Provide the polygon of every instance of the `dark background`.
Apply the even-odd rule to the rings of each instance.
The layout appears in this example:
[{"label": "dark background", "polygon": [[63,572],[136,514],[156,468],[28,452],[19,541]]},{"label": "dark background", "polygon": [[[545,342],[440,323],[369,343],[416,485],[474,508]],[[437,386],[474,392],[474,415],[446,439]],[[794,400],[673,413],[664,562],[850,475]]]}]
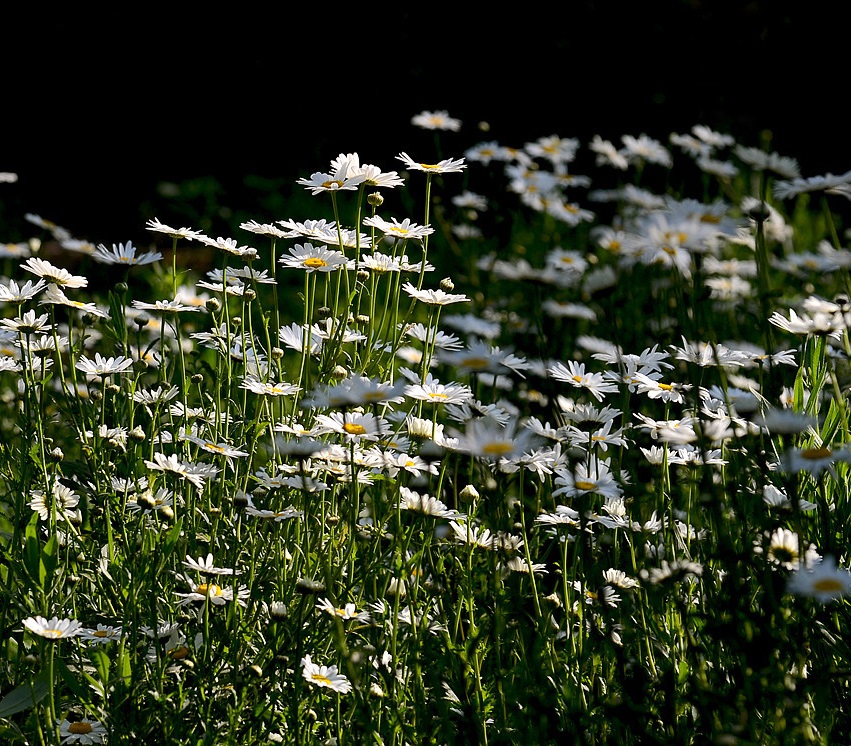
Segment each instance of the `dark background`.
[{"label": "dark background", "polygon": [[[371,4],[254,5],[179,5],[159,11],[148,6],[92,13],[82,9],[17,12],[2,20],[4,50],[1,170],[19,174],[18,184],[2,186],[4,241],[18,240],[23,212],[37,213],[94,242],[148,241],[145,220],[154,216],[171,225],[186,225],[174,204],[157,192],[157,185],[211,175],[219,185],[218,203],[248,203],[247,177],[260,177],[284,195],[299,178],[326,167],[339,152],[358,152],[362,160],[392,171],[401,165],[394,158],[402,150],[423,161],[434,157],[434,135],[409,125],[419,111],[444,109],[464,122],[461,133],[442,133],[444,156],[460,157],[471,144],[490,138],[514,147],[550,133],[579,138],[585,145],[596,133],[619,144],[620,135],[646,133],[667,143],[668,135],[700,123],[734,135],[742,144],[757,145],[768,131],[770,149],[799,160],[804,177],[851,169],[847,132],[847,25],[836,13],[841,4],[675,0],[624,3],[583,0],[561,3],[419,5],[385,10]],[[258,206],[257,221],[313,215],[263,214]],[[491,124],[488,134],[475,129],[481,120]]]}]

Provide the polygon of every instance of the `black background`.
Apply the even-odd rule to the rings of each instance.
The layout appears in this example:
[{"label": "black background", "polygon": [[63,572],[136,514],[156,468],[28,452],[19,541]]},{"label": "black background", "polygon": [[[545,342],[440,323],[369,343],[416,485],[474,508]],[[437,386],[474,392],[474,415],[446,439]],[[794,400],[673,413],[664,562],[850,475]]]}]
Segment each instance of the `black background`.
[{"label": "black background", "polygon": [[[434,134],[411,127],[410,118],[421,111],[444,109],[464,122],[461,133],[443,133],[444,156],[460,157],[466,147],[488,138],[513,147],[551,133],[588,142],[595,133],[619,143],[620,135],[646,133],[666,142],[669,135],[700,123],[734,135],[742,144],[759,145],[761,133],[771,132],[770,149],[798,160],[804,177],[851,169],[851,152],[847,145],[847,26],[837,14],[841,4],[667,0],[624,3],[582,0],[558,3],[421,5],[388,9],[368,4],[252,5],[179,4],[163,10],[139,5],[95,13],[81,9],[5,12],[1,170],[19,174],[18,184],[2,186],[6,240],[17,239],[16,215],[32,211],[96,242],[147,241],[144,221],[154,215],[167,224],[179,223],[163,199],[155,199],[157,183],[211,175],[223,184],[222,200],[240,201],[246,175],[259,175],[290,187],[296,179],[324,169],[339,152],[358,152],[362,160],[393,171],[400,150],[424,161],[434,156]],[[257,221],[314,216],[256,214]],[[475,128],[481,120],[492,126],[486,135]]]}]

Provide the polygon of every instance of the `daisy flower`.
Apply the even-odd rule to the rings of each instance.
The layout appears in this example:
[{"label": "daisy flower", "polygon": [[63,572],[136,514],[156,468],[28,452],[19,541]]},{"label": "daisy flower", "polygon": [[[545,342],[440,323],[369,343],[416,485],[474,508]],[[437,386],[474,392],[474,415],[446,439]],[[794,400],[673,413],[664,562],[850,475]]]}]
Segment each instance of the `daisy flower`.
[{"label": "daisy flower", "polygon": [[850,462],[848,450],[833,450],[824,446],[817,446],[808,448],[791,448],[781,455],[781,462],[785,471],[793,473],[798,472],[807,472],[817,479],[825,470],[834,475],[835,464],[841,461]]},{"label": "daisy flower", "polygon": [[199,240],[206,245],[240,257],[244,257],[250,260],[255,258],[259,255],[257,249],[245,245],[239,246],[237,239],[220,237],[213,239],[204,235],[200,235]]},{"label": "daisy flower", "polygon": [[342,252],[322,246],[315,246],[311,243],[295,244],[297,245],[289,249],[289,256],[284,255],[277,261],[284,266],[292,268],[305,269],[308,273],[317,272],[328,273],[346,266],[349,261]]},{"label": "daisy flower", "polygon": [[8,285],[0,284],[0,302],[5,302],[15,304],[20,304],[35,297],[39,293],[47,287],[47,283],[43,278],[36,281],[27,280],[23,285],[19,285],[15,280],[10,280]]},{"label": "daisy flower", "polygon": [[236,571],[230,568],[217,567],[213,561],[213,553],[208,553],[205,559],[200,556],[196,559],[187,554],[182,564],[189,569],[208,575],[229,575],[240,574],[241,571]]},{"label": "daisy flower", "polygon": [[425,383],[420,384],[405,385],[404,394],[411,398],[424,401],[429,401],[436,404],[452,403],[457,404],[473,400],[473,393],[469,386],[457,383],[442,384],[429,373]]},{"label": "daisy flower", "polygon": [[78,621],[65,618],[61,619],[55,616],[48,620],[41,616],[35,616],[23,620],[24,626],[34,634],[50,640],[55,640],[68,638],[77,636],[81,634],[82,624]]},{"label": "daisy flower", "polygon": [[28,506],[39,514],[40,520],[46,521],[50,518],[51,512],[54,506],[59,517],[68,517],[79,502],[79,496],[69,488],[55,481],[51,489],[51,494],[49,498],[43,490],[34,490],[30,493],[31,499]]},{"label": "daisy flower", "polygon": [[733,153],[753,170],[758,171],[768,171],[788,179],[796,179],[800,177],[800,170],[798,162],[792,158],[781,156],[775,152],[768,153],[756,147],[736,145]]},{"label": "daisy flower", "polygon": [[510,419],[505,426],[479,418],[468,422],[465,432],[456,434],[458,438],[457,449],[473,456],[493,461],[518,457],[531,448],[537,440],[536,434],[527,428],[522,427],[518,419]]},{"label": "daisy flower", "polygon": [[412,222],[408,217],[401,221],[401,222],[394,218],[389,221],[385,220],[379,216],[372,216],[364,219],[363,223],[367,226],[376,228],[386,236],[402,239],[421,239],[433,233],[435,228],[429,226],[421,226]]},{"label": "daisy flower", "polygon": [[456,520],[463,520],[465,515],[455,510],[451,509],[438,499],[425,494],[420,494],[404,486],[400,486],[400,499],[398,505],[399,509],[418,513],[426,516]]},{"label": "daisy flower", "polygon": [[109,314],[96,306],[95,303],[76,301],[69,298],[59,286],[52,283],[51,282],[39,300],[39,305],[61,305],[76,309],[84,313],[103,318],[108,318]]},{"label": "daisy flower", "polygon": [[146,229],[157,232],[163,233],[174,239],[182,238],[188,240],[201,240],[203,236],[202,232],[183,227],[176,229],[162,223],[156,218],[146,221]]},{"label": "daisy flower", "polygon": [[208,601],[217,606],[221,606],[229,602],[236,601],[240,606],[247,607],[247,599],[250,593],[247,587],[241,586],[235,591],[233,587],[229,585],[224,587],[212,582],[206,582],[198,583],[183,574],[182,579],[188,584],[190,591],[183,593],[175,593],[181,599],[177,602],[177,606],[184,606],[189,604]]},{"label": "daisy flower", "polygon": [[133,360],[122,356],[106,358],[96,351],[94,361],[82,356],[77,362],[75,367],[86,375],[100,377],[128,372],[133,364]]},{"label": "daisy flower", "polygon": [[673,163],[670,152],[658,141],[644,134],[637,137],[624,134],[621,139],[624,146],[624,154],[629,162],[644,162],[661,165],[665,167],[671,167]]},{"label": "daisy flower", "polygon": [[772,190],[774,195],[778,199],[785,199],[798,196],[801,194],[815,191],[846,190],[851,182],[851,170],[840,175],[828,174],[806,178],[795,178],[785,181],[779,180],[775,182]]},{"label": "daisy flower", "polygon": [[554,497],[565,495],[569,497],[591,493],[600,495],[607,499],[619,498],[622,494],[622,489],[615,479],[607,461],[592,458],[589,463],[579,461],[573,469],[565,468],[556,469],[556,477],[553,482],[559,487],[552,493]]},{"label": "daisy flower", "polygon": [[248,375],[243,378],[239,388],[244,388],[256,394],[268,396],[284,396],[298,393],[301,389],[298,385],[284,382],[266,382],[253,375]]},{"label": "daisy flower", "polygon": [[61,744],[81,744],[81,746],[90,746],[94,744],[102,744],[107,742],[107,731],[101,722],[87,718],[81,718],[83,719],[72,722],[64,718],[59,724]]},{"label": "daisy flower", "polygon": [[346,621],[354,619],[363,622],[367,622],[371,619],[369,613],[365,611],[357,611],[355,603],[347,603],[342,607],[338,607],[329,598],[323,598],[316,604],[316,608],[332,616]]},{"label": "daisy flower", "polygon": [[47,282],[58,286],[76,288],[87,287],[88,281],[85,277],[73,275],[63,268],[56,267],[49,262],[35,257],[30,257],[27,261],[21,264],[21,268],[35,274],[43,279]]},{"label": "daisy flower", "polygon": [[440,289],[433,290],[421,289],[417,289],[412,283],[407,282],[401,288],[411,297],[428,305],[436,305],[441,306],[461,302],[468,302],[471,300],[465,295],[448,293]]},{"label": "daisy flower", "polygon": [[182,461],[174,454],[168,456],[160,452],[155,452],[152,460],[145,460],[145,465],[150,469],[174,474],[192,483],[199,491],[204,489],[206,479],[215,476],[216,471],[215,467],[204,466]]},{"label": "daisy flower", "polygon": [[461,121],[456,118],[450,117],[447,110],[438,110],[436,111],[423,111],[411,118],[411,124],[422,129],[431,130],[436,130],[459,131],[461,127]]},{"label": "daisy flower", "polygon": [[367,440],[376,441],[391,430],[388,422],[382,417],[377,417],[371,413],[343,413],[335,412],[330,415],[320,414],[316,417],[317,428],[315,433],[319,434],[335,432],[344,436],[347,441],[353,441]]},{"label": "daisy flower", "polygon": [[127,266],[151,264],[162,259],[162,254],[157,251],[146,252],[139,254],[136,253],[136,247],[129,241],[125,244],[112,244],[112,249],[107,249],[105,245],[99,244],[91,256],[97,261],[104,264],[122,264]]},{"label": "daisy flower", "polygon": [[463,171],[466,167],[463,158],[459,159],[444,159],[434,164],[419,163],[413,160],[406,152],[402,152],[396,158],[403,162],[408,169],[434,174],[457,173]]},{"label": "daisy flower", "polygon": [[818,602],[826,603],[834,601],[841,597],[851,594],[851,572],[844,568],[837,567],[834,557],[829,556],[815,563],[812,567],[800,566],[788,580],[787,589],[791,594],[815,598]]},{"label": "daisy flower", "polygon": [[603,373],[586,372],[584,363],[580,363],[573,361],[568,361],[566,365],[558,361],[547,367],[548,374],[556,380],[566,382],[573,386],[585,389],[599,401],[603,400],[605,394],[618,392],[618,386],[613,382],[607,381]]},{"label": "daisy flower", "polygon": [[122,626],[105,625],[100,623],[94,628],[82,628],[79,635],[84,641],[96,645],[105,645],[110,642],[119,641],[122,636]]},{"label": "daisy flower", "polygon": [[176,300],[158,300],[152,303],[135,300],[132,303],[132,307],[136,309],[161,312],[166,314],[187,311],[197,312],[204,311],[205,308],[186,304]]},{"label": "daisy flower", "polygon": [[363,174],[348,174],[348,163],[343,160],[338,160],[332,173],[315,172],[308,178],[300,178],[296,182],[310,191],[313,195],[344,190],[357,190],[359,186],[366,178]]},{"label": "daisy flower", "polygon": [[303,678],[309,683],[318,687],[328,688],[336,692],[343,694],[352,692],[352,686],[348,679],[343,675],[339,673],[336,665],[326,666],[313,663],[310,655],[305,655],[301,661]]}]

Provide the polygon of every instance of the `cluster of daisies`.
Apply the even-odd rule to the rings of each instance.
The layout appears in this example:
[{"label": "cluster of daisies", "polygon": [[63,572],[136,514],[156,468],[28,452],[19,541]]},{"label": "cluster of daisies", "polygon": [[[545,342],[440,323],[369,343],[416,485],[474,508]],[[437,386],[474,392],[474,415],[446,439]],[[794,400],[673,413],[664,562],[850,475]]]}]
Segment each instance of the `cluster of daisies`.
[{"label": "cluster of daisies", "polygon": [[[86,521],[87,506],[107,489],[117,496],[118,521],[137,520],[149,531],[166,530],[179,514],[195,532],[206,531],[215,551],[171,567],[171,596],[161,601],[162,626],[142,629],[147,660],[175,662],[198,653],[204,614],[226,606],[286,621],[285,602],[259,598],[251,586],[250,557],[232,549],[233,535],[217,526],[221,514],[244,530],[319,533],[319,551],[339,521],[349,524],[348,542],[366,536],[391,567],[407,520],[427,522],[426,540],[440,552],[492,557],[499,578],[516,574],[550,590],[550,622],[561,639],[576,636],[591,617],[620,645],[623,626],[611,612],[640,588],[684,583],[695,594],[706,572],[724,572],[700,559],[709,528],[697,509],[647,497],[683,486],[697,470],[722,485],[731,457],[754,460],[736,487],[777,516],[842,509],[814,499],[825,480],[844,481],[850,459],[847,400],[834,399],[838,423],[824,440],[819,408],[800,405],[811,396],[831,398],[822,381],[796,379],[806,345],[821,341],[825,366],[848,357],[851,314],[847,282],[851,252],[826,240],[802,252],[780,206],[806,192],[851,198],[851,174],[802,179],[795,160],[736,144],[733,138],[700,126],[663,144],[644,135],[614,143],[595,138],[588,148],[598,168],[621,172],[673,168],[675,148],[729,190],[743,172],[773,181],[772,201],[745,194],[737,202],[673,197],[631,184],[592,191],[592,178],[573,172],[581,143],[554,135],[514,148],[486,141],[464,151],[464,157],[425,163],[399,153],[403,171],[446,193],[457,215],[443,237],[471,258],[468,272],[486,278],[480,289],[429,279],[446,258],[429,251],[437,226],[424,222],[382,214],[383,192],[407,185],[405,177],[343,153],[297,184],[336,209],[348,193],[357,202],[358,221],[352,228],[329,218],[241,223],[246,242],[150,220],[145,227],[166,245],[140,250],[131,243],[95,246],[37,215],[25,216],[71,255],[116,269],[124,284],[108,302],[84,299],[88,279],[37,255],[37,240],[0,247],[16,276],[0,281],[0,370],[16,380],[5,399],[45,420],[25,434],[45,452],[45,472],[32,482],[26,498],[44,533],[83,550],[96,527]],[[764,313],[757,296],[777,277],[803,278],[812,287],[794,309],[768,309],[761,333],[722,341],[674,335],[677,321],[660,312],[616,341],[605,297],[640,271],[660,298],[689,283],[713,314]],[[425,563],[383,585],[386,598],[418,598],[401,604],[372,596],[344,551],[337,585],[314,608],[355,635],[369,628],[445,631],[451,607],[445,584]],[[788,593],[831,602],[851,593],[850,572],[790,523],[754,537],[754,552],[785,578]],[[587,235],[587,245],[552,245],[536,254],[490,250],[479,218],[494,206],[470,187],[469,165],[501,171],[517,206],[557,225],[559,236]],[[154,264],[189,243],[203,244],[224,261],[201,278],[173,270],[158,299],[126,299],[137,266]],[[73,637],[90,646],[114,643],[127,634],[121,623],[89,625],[61,616],[23,618],[24,630],[49,642]],[[512,314],[486,295],[490,283],[520,288],[539,299],[538,314],[571,330],[571,349],[550,338],[517,347],[540,332],[528,314]],[[345,695],[356,685],[336,664],[313,661],[334,654],[317,636],[299,660],[303,682]],[[381,649],[366,661],[368,690],[382,697],[388,681],[413,674]],[[98,721],[80,718],[59,724],[64,742],[99,743],[106,731]],[[414,126],[457,133],[461,124],[444,112],[424,112],[413,119]],[[315,594],[309,560],[293,557],[286,583]],[[89,480],[65,478],[61,464],[69,454],[98,466]],[[278,289],[285,279],[302,291],[296,317]],[[572,549],[580,546],[602,571],[586,576]],[[817,289],[820,277],[844,277],[845,288]],[[788,494],[793,474],[812,487]],[[98,547],[101,572],[110,562]],[[214,556],[234,558],[221,567]]]}]

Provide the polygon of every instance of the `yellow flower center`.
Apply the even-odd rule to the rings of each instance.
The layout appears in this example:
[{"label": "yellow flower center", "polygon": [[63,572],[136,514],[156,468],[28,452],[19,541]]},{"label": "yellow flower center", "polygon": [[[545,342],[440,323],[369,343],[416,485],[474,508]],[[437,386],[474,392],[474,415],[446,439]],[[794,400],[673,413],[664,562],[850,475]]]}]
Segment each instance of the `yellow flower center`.
[{"label": "yellow flower center", "polygon": [[311,674],[311,678],[312,680],[328,686],[331,686],[332,683],[330,679],[326,677],[319,674]]},{"label": "yellow flower center", "polygon": [[208,450],[219,453],[224,453],[226,449],[214,443],[204,441],[203,447]]},{"label": "yellow flower center", "polygon": [[343,426],[343,430],[347,433],[351,435],[362,435],[366,433],[366,428],[359,424],[355,423],[345,423]]},{"label": "yellow flower center", "polygon": [[77,735],[83,735],[91,733],[93,729],[90,723],[86,722],[76,722],[70,724],[69,729],[69,733]]},{"label": "yellow flower center", "polygon": [[322,183],[321,186],[325,188],[337,189],[343,186],[343,182],[339,180],[329,180]]},{"label": "yellow flower center", "polygon": [[582,480],[578,480],[574,482],[576,488],[584,491],[589,491],[595,489],[596,485],[594,482],[591,482]]},{"label": "yellow flower center", "polygon": [[175,660],[180,660],[184,659],[188,657],[190,652],[188,647],[184,645],[179,645],[171,649],[166,652],[167,656]]},{"label": "yellow flower center", "polygon": [[661,383],[662,382],[658,383],[658,388],[668,391],[674,390],[674,386],[671,384]]},{"label": "yellow flower center", "polygon": [[110,632],[107,630],[97,630],[91,633],[94,637],[105,638],[110,636]]},{"label": "yellow flower center", "polygon": [[303,261],[304,266],[311,268],[318,268],[328,266],[327,262],[320,258],[316,257],[311,257]]},{"label": "yellow flower center", "polygon": [[815,448],[805,449],[801,451],[801,455],[804,459],[813,460],[818,460],[830,458],[832,454],[831,450],[825,447]]},{"label": "yellow flower center", "polygon": [[429,392],[428,396],[433,399],[447,399],[448,395],[444,393],[433,392]]},{"label": "yellow flower center", "polygon": [[486,444],[482,449],[482,453],[493,456],[500,456],[506,454],[511,453],[513,449],[513,443],[502,441],[504,442],[494,442]]},{"label": "yellow flower center", "polygon": [[217,584],[209,583],[211,584],[203,583],[198,585],[196,589],[196,593],[203,595],[214,596],[222,596],[222,590]]},{"label": "yellow flower center", "polygon": [[437,169],[439,168],[439,164],[430,164],[421,163],[419,164],[423,169],[434,170],[432,169]]},{"label": "yellow flower center", "polygon": [[481,369],[486,368],[488,364],[488,360],[484,358],[478,357],[469,357],[463,360],[463,365],[468,368],[473,369]]},{"label": "yellow flower center", "polygon": [[839,592],[843,591],[844,587],[842,583],[836,579],[832,578],[822,578],[815,581],[812,586],[815,591],[824,593]]}]

